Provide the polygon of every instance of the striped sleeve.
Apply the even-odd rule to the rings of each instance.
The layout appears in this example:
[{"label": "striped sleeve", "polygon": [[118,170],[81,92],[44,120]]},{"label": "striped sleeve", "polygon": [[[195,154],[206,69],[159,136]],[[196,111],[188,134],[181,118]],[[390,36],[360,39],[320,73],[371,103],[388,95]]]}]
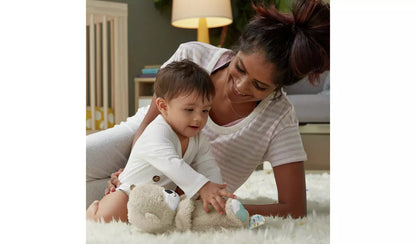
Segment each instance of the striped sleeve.
[{"label": "striped sleeve", "polygon": [[305,152],[297,123],[292,124],[288,125],[281,129],[277,131],[275,135],[271,139],[268,149],[264,156],[264,160],[270,162],[273,167],[289,163],[303,161],[308,160]]},{"label": "striped sleeve", "polygon": [[178,48],[168,61],[165,62],[162,66],[162,68],[168,64],[175,61],[180,61],[186,59],[188,59],[194,62],[210,73],[213,69],[218,60],[224,52],[229,52],[229,49],[220,48],[204,43],[197,42],[193,41],[194,42],[189,42],[180,44]]}]

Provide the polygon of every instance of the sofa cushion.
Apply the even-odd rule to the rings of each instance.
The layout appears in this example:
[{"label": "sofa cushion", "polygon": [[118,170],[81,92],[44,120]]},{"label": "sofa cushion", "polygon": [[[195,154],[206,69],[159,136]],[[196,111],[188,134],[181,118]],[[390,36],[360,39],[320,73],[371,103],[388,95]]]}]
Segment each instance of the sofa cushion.
[{"label": "sofa cushion", "polygon": [[328,71],[321,74],[318,85],[314,86],[309,82],[307,78],[303,79],[297,83],[291,86],[283,88],[287,94],[289,99],[293,104],[295,109],[296,115],[300,123],[330,123],[330,78],[329,71]]},{"label": "sofa cushion", "polygon": [[330,102],[329,95],[321,93],[323,94],[308,94],[288,95],[288,99],[291,101],[294,106],[297,117],[300,123],[330,123]]}]

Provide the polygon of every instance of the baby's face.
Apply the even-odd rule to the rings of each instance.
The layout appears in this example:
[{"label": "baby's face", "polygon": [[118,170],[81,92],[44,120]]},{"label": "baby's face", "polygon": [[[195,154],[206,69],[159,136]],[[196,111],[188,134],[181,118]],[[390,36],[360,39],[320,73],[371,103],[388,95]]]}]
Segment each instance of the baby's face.
[{"label": "baby's face", "polygon": [[202,98],[198,93],[194,92],[192,94],[186,95],[176,97],[167,102],[167,114],[165,118],[171,126],[174,131],[181,137],[192,137],[202,130],[205,125],[206,125],[209,114],[211,107],[212,102]]}]

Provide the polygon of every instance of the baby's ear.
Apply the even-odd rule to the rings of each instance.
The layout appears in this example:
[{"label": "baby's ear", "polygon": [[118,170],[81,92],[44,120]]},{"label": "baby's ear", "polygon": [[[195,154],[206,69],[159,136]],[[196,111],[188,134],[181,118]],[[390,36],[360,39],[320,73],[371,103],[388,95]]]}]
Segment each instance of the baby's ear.
[{"label": "baby's ear", "polygon": [[156,104],[158,109],[162,115],[166,115],[167,111],[167,103],[165,99],[160,97],[156,98]]},{"label": "baby's ear", "polygon": [[160,220],[159,217],[158,217],[155,215],[151,213],[145,213],[145,219],[149,222],[153,224],[160,224]]}]

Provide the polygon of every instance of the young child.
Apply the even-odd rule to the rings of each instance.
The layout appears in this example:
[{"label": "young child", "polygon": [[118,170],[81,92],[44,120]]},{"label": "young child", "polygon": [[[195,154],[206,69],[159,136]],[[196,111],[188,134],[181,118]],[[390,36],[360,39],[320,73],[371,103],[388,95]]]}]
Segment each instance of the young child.
[{"label": "young child", "polygon": [[223,184],[220,170],[209,150],[209,144],[200,133],[207,121],[213,98],[215,94],[215,89],[207,72],[194,63],[188,60],[170,63],[158,72],[155,83],[156,104],[160,114],[146,129],[135,144],[125,168],[119,177],[121,184],[116,191],[106,195],[99,201],[94,201],[88,208],[86,213],[87,219],[97,221],[102,219],[106,222],[116,220],[127,221],[127,203],[131,185],[137,185],[151,183],[161,186],[168,190],[174,190],[179,186],[189,198],[195,198],[199,195],[204,203],[204,211],[209,211],[208,207],[210,203],[221,214],[225,207],[224,197],[237,198],[233,194],[224,190],[227,184]]}]

